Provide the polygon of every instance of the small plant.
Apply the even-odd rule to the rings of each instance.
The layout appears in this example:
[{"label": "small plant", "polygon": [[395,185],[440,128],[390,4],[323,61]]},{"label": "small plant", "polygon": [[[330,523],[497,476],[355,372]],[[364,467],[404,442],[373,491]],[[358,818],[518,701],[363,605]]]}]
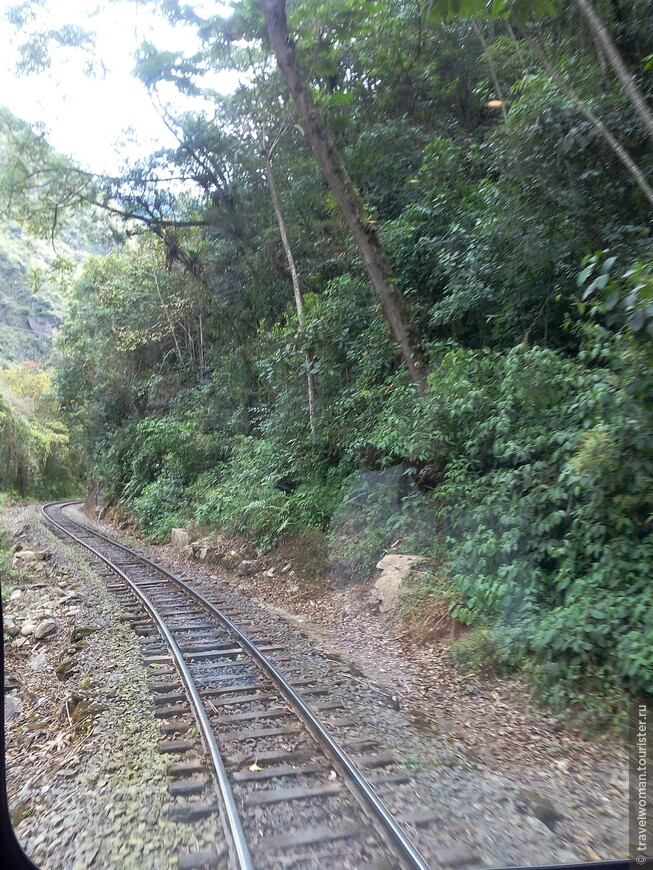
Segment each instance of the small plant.
[{"label": "small plant", "polygon": [[501,670],[502,665],[497,647],[491,636],[490,631],[486,628],[476,627],[455,640],[449,649],[449,655],[459,674],[459,682],[464,685],[471,677],[491,673],[496,673]]},{"label": "small plant", "polygon": [[422,766],[422,763],[418,756],[414,754],[411,754],[406,757],[404,762],[407,768],[412,774],[418,773]]}]

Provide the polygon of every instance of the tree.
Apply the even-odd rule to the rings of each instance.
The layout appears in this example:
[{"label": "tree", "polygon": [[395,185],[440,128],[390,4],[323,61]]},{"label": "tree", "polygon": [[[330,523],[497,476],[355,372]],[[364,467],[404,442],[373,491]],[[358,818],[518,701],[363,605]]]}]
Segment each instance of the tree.
[{"label": "tree", "polygon": [[[653,188],[649,183],[644,172],[621,142],[611,131],[606,124],[578,94],[562,72],[556,69],[535,36],[529,36],[522,23],[530,16],[554,16],[560,13],[560,0],[493,0],[488,9],[493,18],[515,19],[525,40],[530,46],[533,53],[558,87],[568,95],[625,167],[653,208]],[[644,125],[649,135],[653,140],[653,115],[604,25],[592,5],[591,0],[576,0],[576,4],[587,21],[596,40],[603,50],[625,91],[636,113]],[[488,8],[485,0],[431,0],[429,9],[432,16],[450,16],[458,14],[471,17],[487,14]]]},{"label": "tree", "polygon": [[280,69],[292,96],[306,136],[319,162],[327,182],[335,197],[359,249],[371,282],[378,296],[394,336],[400,347],[403,359],[413,381],[423,393],[426,388],[425,374],[414,344],[407,321],[405,309],[398,294],[391,268],[373,227],[367,218],[362,204],[334,144],[331,140],[299,67],[293,43],[288,32],[285,0],[261,0],[261,5],[271,43]]},{"label": "tree", "polygon": [[603,50],[616,75],[627,94],[635,110],[645,127],[651,140],[653,141],[653,114],[640,91],[632,74],[627,68],[621,55],[600,18],[597,14],[591,0],[576,0],[576,4],[587,21],[596,40]]},{"label": "tree", "polygon": [[57,231],[59,224],[68,214],[97,197],[97,189],[91,174],[76,167],[71,160],[58,153],[50,146],[42,132],[38,131],[5,108],[0,107],[0,214],[22,223],[35,235],[53,238]]}]

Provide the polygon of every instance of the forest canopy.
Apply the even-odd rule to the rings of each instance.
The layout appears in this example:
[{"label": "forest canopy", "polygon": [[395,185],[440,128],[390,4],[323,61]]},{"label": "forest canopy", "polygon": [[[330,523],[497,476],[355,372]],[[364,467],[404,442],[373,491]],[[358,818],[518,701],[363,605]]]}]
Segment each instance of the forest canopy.
[{"label": "forest canopy", "polygon": [[[355,577],[364,575],[391,543],[435,560],[434,584],[456,618],[480,629],[502,667],[525,667],[540,690],[554,701],[588,683],[633,692],[653,691],[653,441],[653,253],[649,226],[653,209],[653,21],[648,0],[431,0],[234,1],[232,15],[203,16],[194,7],[167,0],[158,12],[196,27],[203,47],[191,57],[142,44],[135,69],[178,141],[117,178],[94,176],[55,153],[35,129],[4,112],[0,199],[5,215],[51,235],[64,214],[88,206],[122,221],[112,250],[89,259],[68,290],[69,309],[52,361],[56,399],[103,497],[136,518],[144,535],[162,541],[173,527],[191,523],[208,532],[246,534],[263,549],[300,530],[319,529]],[[164,85],[201,99],[203,109],[175,115],[163,99]],[[231,70],[238,85],[225,95],[204,84],[216,70]]]}]

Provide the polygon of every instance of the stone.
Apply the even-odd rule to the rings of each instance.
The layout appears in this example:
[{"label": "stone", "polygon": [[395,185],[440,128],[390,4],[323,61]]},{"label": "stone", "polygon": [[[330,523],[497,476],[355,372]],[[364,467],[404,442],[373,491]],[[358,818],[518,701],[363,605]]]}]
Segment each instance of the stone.
[{"label": "stone", "polygon": [[233,567],[240,561],[241,557],[237,552],[232,550],[232,551],[223,554],[223,564],[228,567]]},{"label": "stone", "polygon": [[454,847],[445,848],[438,851],[437,856],[438,863],[445,867],[458,868],[473,865],[478,866],[480,859],[478,855],[470,849],[463,847],[452,846]]},{"label": "stone", "polygon": [[57,629],[56,622],[52,619],[45,619],[36,626],[33,633],[36,639],[41,640],[55,633]]},{"label": "stone", "polygon": [[238,576],[250,576],[254,574],[261,569],[260,563],[256,560],[242,560],[237,570]]},{"label": "stone", "polygon": [[55,673],[59,680],[65,680],[69,678],[76,669],[77,665],[75,659],[70,656],[63,655],[55,669]]},{"label": "stone", "polygon": [[4,676],[4,691],[7,692],[20,687],[22,684],[20,680],[16,677],[12,675],[6,674]]},{"label": "stone", "polygon": [[13,563],[18,564],[22,562],[33,562],[37,561],[37,556],[35,552],[30,550],[19,550],[14,556]]},{"label": "stone", "polygon": [[16,636],[20,632],[20,628],[15,623],[12,619],[7,619],[3,625],[3,631],[8,635],[12,637]]},{"label": "stone", "polygon": [[34,559],[37,561],[46,561],[51,559],[51,554],[47,551],[34,551]]},{"label": "stone", "polygon": [[93,625],[80,625],[73,628],[70,637],[70,643],[75,643],[87,636],[98,630],[98,627]]},{"label": "stone", "polygon": [[22,626],[20,630],[20,635],[23,637],[28,637],[33,634],[36,627],[34,623],[27,620]]},{"label": "stone", "polygon": [[22,590],[18,589],[16,589],[11,592],[9,600],[12,601],[18,600],[22,595]]},{"label": "stone", "polygon": [[209,550],[209,546],[204,545],[199,547],[195,555],[196,558],[201,561],[205,561],[207,557]]},{"label": "stone", "polygon": [[529,810],[531,814],[551,830],[554,830],[556,823],[563,818],[557,811],[549,799],[529,790],[523,789],[517,793],[516,800]]},{"label": "stone", "polygon": [[413,567],[421,562],[425,561],[425,557],[410,555],[390,554],[385,556],[377,563],[376,568],[382,572],[374,584],[374,589],[378,592],[379,600],[379,611],[384,612],[395,610],[399,603],[400,591],[403,583]]},{"label": "stone", "polygon": [[63,604],[75,599],[80,599],[81,597],[80,593],[75,590],[71,590],[66,592],[61,590],[60,594],[63,596],[59,600],[59,604]]},{"label": "stone", "polygon": [[180,549],[182,549],[189,546],[191,542],[190,536],[187,530],[179,528],[173,528],[171,531],[171,538],[170,542],[173,547]]},{"label": "stone", "polygon": [[23,709],[23,705],[22,701],[18,696],[10,695],[6,695],[4,698],[4,712],[5,722],[8,722],[19,717]]},{"label": "stone", "polygon": [[265,572],[267,577],[274,578],[275,574],[275,570],[274,568],[270,568]]},{"label": "stone", "polygon": [[292,563],[288,563],[281,568],[281,573],[286,573],[290,571],[292,567]]},{"label": "stone", "polygon": [[380,608],[382,600],[381,594],[377,588],[372,588],[369,595],[369,607],[372,612],[377,612]]},{"label": "stone", "polygon": [[47,665],[47,656],[45,652],[41,652],[32,658],[29,663],[29,666],[32,671],[37,671],[41,669]]}]

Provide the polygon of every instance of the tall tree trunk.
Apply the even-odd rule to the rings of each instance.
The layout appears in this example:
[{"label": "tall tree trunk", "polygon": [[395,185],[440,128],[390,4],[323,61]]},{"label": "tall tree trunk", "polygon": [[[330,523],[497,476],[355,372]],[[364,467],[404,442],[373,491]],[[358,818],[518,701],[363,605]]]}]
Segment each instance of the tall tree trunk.
[{"label": "tall tree trunk", "polygon": [[199,366],[200,376],[203,376],[205,363],[204,346],[203,319],[200,311],[199,310],[198,315],[199,354]]},{"label": "tall tree trunk", "polygon": [[326,180],[335,196],[345,220],[350,228],[363,259],[371,282],[381,303],[393,334],[400,347],[403,359],[413,380],[422,394],[426,389],[425,373],[420,364],[406,320],[404,307],[395,287],[392,271],[374,230],[365,216],[363,207],[351,180],[328,134],[309,89],[301,74],[298,64],[293,43],[288,34],[285,0],[259,0],[278,65],[290,91],[307,138],[319,162]]},{"label": "tall tree trunk", "polygon": [[601,47],[609,63],[629,97],[633,107],[647,130],[649,136],[653,141],[653,113],[644,98],[637,85],[631,72],[626,66],[620,53],[595,10],[590,0],[576,0],[576,4],[585,18],[595,39]]},{"label": "tall tree trunk", "polygon": [[[275,182],[271,160],[268,152],[264,150],[262,155],[265,165],[266,174],[272,202],[280,233],[284,250],[290,271],[298,319],[299,332],[303,333],[305,326],[305,319],[302,295],[295,263],[288,237]],[[316,436],[315,384],[312,369],[312,358],[310,349],[305,347],[305,358],[307,370],[307,382],[309,421],[312,436]]]}]

